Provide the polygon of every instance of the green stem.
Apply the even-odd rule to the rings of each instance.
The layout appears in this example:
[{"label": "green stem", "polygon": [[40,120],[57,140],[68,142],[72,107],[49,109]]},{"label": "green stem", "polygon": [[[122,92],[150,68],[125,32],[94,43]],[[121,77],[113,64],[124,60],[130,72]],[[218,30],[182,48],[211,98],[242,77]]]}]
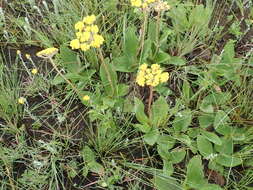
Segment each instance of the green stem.
[{"label": "green stem", "polygon": [[81,96],[80,92],[78,90],[74,84],[64,76],[61,72],[57,67],[52,58],[49,58],[50,61],[53,67],[62,78],[69,84],[78,96]]},{"label": "green stem", "polygon": [[154,56],[155,55],[158,53],[158,52],[160,44],[159,43],[160,30],[161,18],[161,11],[159,11],[157,16],[156,27],[156,48]]},{"label": "green stem", "polygon": [[151,120],[152,115],[151,114],[151,105],[153,98],[153,86],[150,86],[149,88],[150,92],[148,102],[148,115]]},{"label": "green stem", "polygon": [[147,10],[144,10],[144,21],[141,28],[141,39],[139,48],[138,53],[140,52],[140,60],[142,57],[144,46],[145,38],[146,34],[146,30],[148,21],[148,14]]},{"label": "green stem", "polygon": [[101,65],[103,66],[105,71],[108,78],[108,80],[112,89],[113,92],[112,97],[115,92],[115,88],[113,84],[109,69],[108,68],[107,64],[105,63],[104,58],[102,53],[101,48],[98,49],[99,55],[99,57],[101,61]]}]

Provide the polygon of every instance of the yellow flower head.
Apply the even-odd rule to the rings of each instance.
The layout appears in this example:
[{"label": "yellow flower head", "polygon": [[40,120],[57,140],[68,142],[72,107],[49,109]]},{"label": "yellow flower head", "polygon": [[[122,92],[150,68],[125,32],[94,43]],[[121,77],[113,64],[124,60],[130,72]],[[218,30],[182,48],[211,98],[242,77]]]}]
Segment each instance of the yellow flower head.
[{"label": "yellow flower head", "polygon": [[84,29],[84,23],[82,21],[78,21],[75,25],[75,29],[81,31]]},{"label": "yellow flower head", "polygon": [[83,101],[89,101],[90,100],[90,96],[86,95],[85,94],[82,98]]},{"label": "yellow flower head", "polygon": [[101,35],[97,34],[99,33],[99,29],[97,25],[94,24],[96,17],[95,15],[89,15],[91,16],[86,16],[82,21],[78,21],[75,25],[75,29],[79,31],[77,32],[76,33],[76,39],[72,40],[70,43],[70,45],[72,49],[81,49],[82,51],[86,51],[90,49],[91,47],[98,48],[103,44],[104,40],[104,39]]},{"label": "yellow flower head", "polygon": [[18,103],[23,105],[24,104],[25,104],[26,99],[24,97],[20,97],[18,100]]},{"label": "yellow flower head", "polygon": [[160,66],[161,65],[156,64],[152,64],[150,68],[148,68],[147,64],[142,64],[139,68],[139,70],[137,74],[136,80],[137,84],[143,87],[146,85],[148,86],[152,86],[154,87],[160,84],[161,83],[167,82],[169,78],[169,76],[168,72],[163,72]]},{"label": "yellow flower head", "polygon": [[141,8],[146,8],[151,4],[157,1],[158,0],[129,0],[131,1],[131,5],[134,7]]},{"label": "yellow flower head", "polygon": [[78,39],[75,39],[71,41],[70,44],[71,48],[74,49],[79,49],[80,47],[80,43]]},{"label": "yellow flower head", "polygon": [[25,56],[27,59],[31,59],[31,55],[29,54],[25,54]]},{"label": "yellow flower head", "polygon": [[89,45],[85,43],[84,43],[80,45],[80,47],[82,51],[86,51],[90,49],[90,45]]},{"label": "yellow flower head", "polygon": [[39,57],[44,58],[51,58],[56,54],[58,53],[58,49],[53,47],[52,48],[48,48],[38,52],[37,53],[36,55]]},{"label": "yellow flower head", "polygon": [[17,55],[20,55],[21,53],[20,49],[19,51],[18,49],[16,52]]},{"label": "yellow flower head", "polygon": [[96,16],[95,15],[92,15],[84,17],[83,22],[86,24],[90,25],[94,23],[96,19]]},{"label": "yellow flower head", "polygon": [[35,75],[39,72],[38,71],[35,67],[34,70],[33,68],[31,72],[34,76]]}]

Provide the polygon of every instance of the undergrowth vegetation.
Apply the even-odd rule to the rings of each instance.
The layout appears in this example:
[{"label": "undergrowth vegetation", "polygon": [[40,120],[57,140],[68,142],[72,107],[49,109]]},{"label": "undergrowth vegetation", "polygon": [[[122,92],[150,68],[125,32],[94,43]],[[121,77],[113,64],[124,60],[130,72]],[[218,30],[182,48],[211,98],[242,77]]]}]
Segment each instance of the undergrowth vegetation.
[{"label": "undergrowth vegetation", "polygon": [[71,0],[36,1],[32,0],[3,0],[0,4],[0,37],[1,41],[0,68],[0,189],[7,190],[29,189],[54,190],[86,189],[135,190],[146,189],[169,190],[253,190],[253,14],[252,1],[246,0]]}]

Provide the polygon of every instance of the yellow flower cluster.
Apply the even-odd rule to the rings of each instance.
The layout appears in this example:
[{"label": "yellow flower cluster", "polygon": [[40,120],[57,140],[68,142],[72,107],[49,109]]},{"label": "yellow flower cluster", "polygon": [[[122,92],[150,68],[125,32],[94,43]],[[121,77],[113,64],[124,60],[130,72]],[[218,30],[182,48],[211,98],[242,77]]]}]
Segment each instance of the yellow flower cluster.
[{"label": "yellow flower cluster", "polygon": [[135,7],[141,8],[145,8],[149,6],[149,4],[156,2],[158,0],[131,0],[131,5]]},{"label": "yellow flower cluster", "polygon": [[147,64],[143,64],[139,67],[139,71],[138,71],[136,80],[137,84],[143,87],[146,85],[154,87],[160,84],[160,83],[164,83],[164,82],[168,81],[169,77],[169,73],[167,72],[163,72],[160,66],[161,65],[156,64],[152,64],[150,68],[149,69]]},{"label": "yellow flower cluster", "polygon": [[56,54],[58,53],[58,49],[53,47],[49,48],[43,50],[36,53],[37,56],[43,58],[51,58]]},{"label": "yellow flower cluster", "polygon": [[82,21],[78,21],[75,25],[76,35],[76,39],[72,40],[70,43],[71,48],[74,49],[81,49],[82,51],[86,51],[90,49],[91,47],[98,48],[103,44],[104,40],[104,38],[100,35],[98,34],[99,30],[98,26],[93,24],[95,23],[96,17],[95,15],[90,15],[92,16],[86,16]]}]

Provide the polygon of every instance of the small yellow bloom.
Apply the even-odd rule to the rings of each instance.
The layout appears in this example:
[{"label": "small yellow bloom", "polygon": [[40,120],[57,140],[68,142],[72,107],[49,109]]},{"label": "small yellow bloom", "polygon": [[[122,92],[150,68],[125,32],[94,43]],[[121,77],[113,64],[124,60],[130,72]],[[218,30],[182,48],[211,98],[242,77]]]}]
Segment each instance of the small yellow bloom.
[{"label": "small yellow bloom", "polygon": [[96,19],[96,16],[95,15],[92,15],[84,17],[83,22],[86,24],[90,25],[94,23]]},{"label": "small yellow bloom", "polygon": [[31,58],[30,54],[25,54],[25,56],[27,59],[31,59]]},{"label": "small yellow bloom", "polygon": [[51,58],[56,54],[58,53],[58,49],[53,47],[52,48],[48,48],[38,52],[37,53],[36,55],[39,57],[44,58]]},{"label": "small yellow bloom", "polygon": [[21,53],[20,49],[19,51],[18,49],[16,52],[17,55],[20,55]]},{"label": "small yellow bloom", "polygon": [[91,32],[95,34],[97,34],[99,30],[98,26],[96,25],[92,25],[90,28],[90,32]]},{"label": "small yellow bloom", "polygon": [[139,68],[139,70],[137,74],[136,80],[137,84],[143,87],[146,85],[154,87],[157,86],[161,83],[168,81],[169,77],[169,75],[167,72],[163,72],[160,66],[161,65],[156,64],[152,64],[150,68],[148,68],[147,64],[142,64]]},{"label": "small yellow bloom", "polygon": [[84,96],[83,96],[82,100],[85,101],[89,101],[90,100],[90,96],[86,95]]},{"label": "small yellow bloom", "polygon": [[80,37],[80,42],[84,42],[89,40],[91,36],[90,32],[83,32]]},{"label": "small yellow bloom", "polygon": [[138,68],[141,70],[145,71],[147,68],[148,67],[147,64],[143,63],[145,64],[143,64]]},{"label": "small yellow bloom", "polygon": [[18,99],[18,103],[23,105],[25,103],[26,99],[23,97],[21,97]]},{"label": "small yellow bloom", "polygon": [[75,39],[71,41],[70,44],[71,48],[74,49],[79,49],[80,47],[80,43],[78,39]]},{"label": "small yellow bloom", "polygon": [[97,34],[92,37],[94,38],[92,42],[91,41],[91,46],[96,47],[94,48],[99,48],[103,43],[104,42],[104,38],[100,35],[97,35]]},{"label": "small yellow bloom", "polygon": [[80,45],[80,47],[82,51],[86,51],[90,49],[90,45],[89,45],[85,43],[84,43]]},{"label": "small yellow bloom", "polygon": [[84,23],[82,21],[78,21],[75,25],[75,29],[81,31],[84,29]]},{"label": "small yellow bloom", "polygon": [[163,82],[167,82],[169,78],[169,73],[167,72],[165,72],[161,74],[160,76],[160,80],[163,84]]},{"label": "small yellow bloom", "polygon": [[34,76],[35,75],[39,72],[38,71],[35,67],[34,70],[33,68],[31,72]]}]

